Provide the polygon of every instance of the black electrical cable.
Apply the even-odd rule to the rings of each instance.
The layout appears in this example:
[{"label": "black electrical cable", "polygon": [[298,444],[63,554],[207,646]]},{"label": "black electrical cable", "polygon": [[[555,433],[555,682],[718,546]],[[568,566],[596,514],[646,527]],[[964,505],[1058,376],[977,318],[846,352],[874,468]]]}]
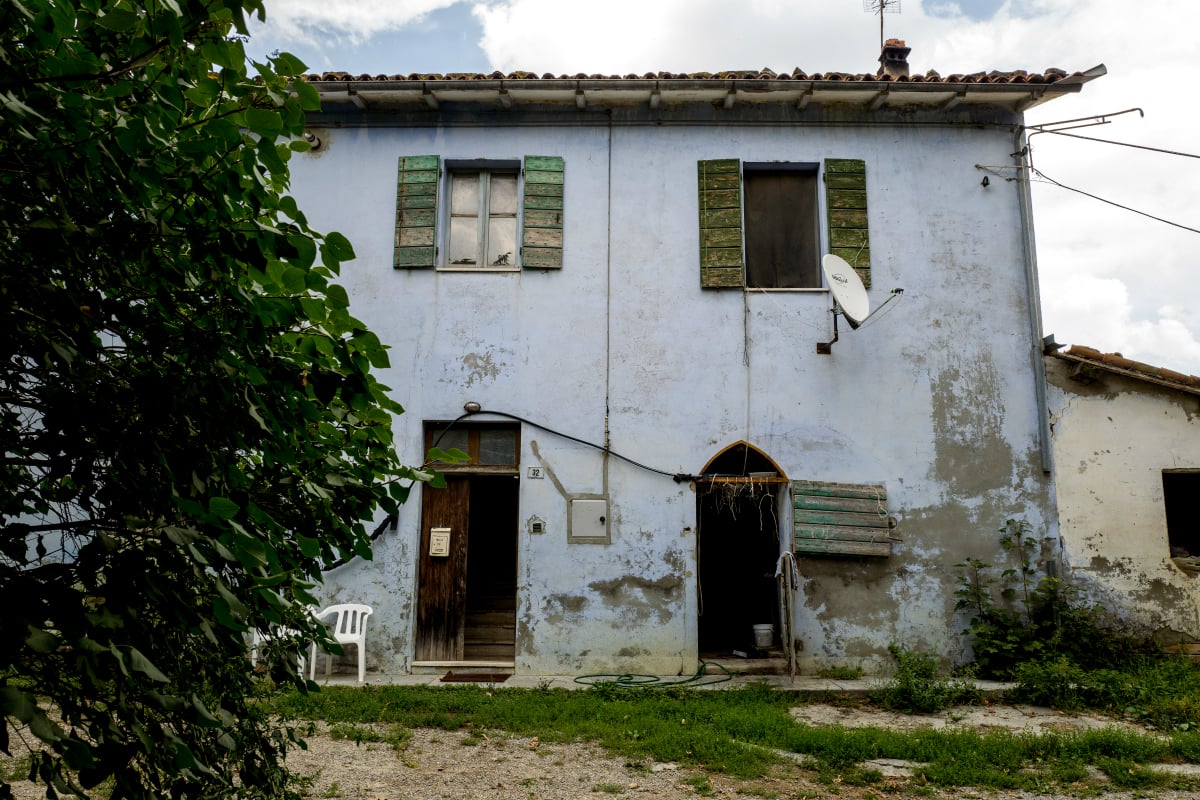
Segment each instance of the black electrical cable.
[{"label": "black electrical cable", "polygon": [[[457,424],[467,418],[481,414],[497,416],[513,420],[554,435],[607,453],[641,469],[672,478],[677,483],[681,483],[708,478],[717,477],[712,475],[698,476],[685,473],[672,473],[654,468],[631,459],[604,446],[569,435],[519,416],[503,412],[480,409],[482,410],[465,412],[441,429],[431,445],[431,449],[437,448],[443,437]],[[389,526],[394,530],[398,525],[398,516],[393,514],[386,517],[370,536],[370,542],[376,541]],[[354,554],[348,557],[340,558],[330,564],[323,566],[323,571],[329,571],[345,564],[358,555]],[[428,463],[422,466],[428,467]]]},{"label": "black electrical cable", "polygon": [[458,418],[454,423],[466,417],[482,414],[497,416],[513,420],[570,441],[590,447],[611,455],[634,466],[647,471],[672,478],[677,483],[681,483],[696,480],[699,476],[683,473],[673,473],[661,470],[636,461],[605,446],[584,440],[561,432],[519,416],[505,412],[482,409],[474,412],[468,412]]},{"label": "black electrical cable", "polygon": [[[1093,137],[1056,130],[1038,129],[1036,133],[1043,133],[1054,134],[1067,137],[1131,148],[1171,155],[1196,159],[1200,159],[1200,154],[1196,154],[1119,141]],[[1030,126],[1031,131],[1034,126]]]},{"label": "black electrical cable", "polygon": [[1055,180],[1034,167],[1030,166],[1030,171],[1038,176],[1044,181],[1053,185],[1082,195],[1130,212],[1191,232],[1200,233],[1200,229],[1194,228],[1139,210],[1067,185]]}]

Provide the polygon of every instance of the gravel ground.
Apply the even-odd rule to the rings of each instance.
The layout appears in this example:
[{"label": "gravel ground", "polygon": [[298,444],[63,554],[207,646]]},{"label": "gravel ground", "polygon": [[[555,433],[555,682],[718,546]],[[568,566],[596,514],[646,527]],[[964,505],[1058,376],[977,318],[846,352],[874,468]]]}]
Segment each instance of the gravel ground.
[{"label": "gravel ground", "polygon": [[[910,766],[901,762],[872,762],[863,766],[879,771],[885,778],[869,786],[819,783],[816,773],[793,763],[782,763],[766,778],[744,781],[708,774],[689,766],[648,762],[632,763],[609,754],[597,745],[582,743],[553,743],[496,732],[488,733],[418,729],[398,747],[384,742],[356,743],[344,738],[333,738],[323,725],[307,738],[308,750],[292,752],[287,760],[306,798],[358,798],[366,800],[576,800],[618,796],[634,800],[645,798],[769,798],[807,800],[837,796],[838,800],[871,800],[919,795],[934,800],[1067,800],[1064,796],[963,789],[936,791],[914,785],[909,777]],[[803,705],[792,712],[798,721],[810,724],[852,727],[866,725],[901,728],[959,726],[1023,731],[1032,734],[1120,723],[1105,719],[1022,706],[953,709],[936,715],[907,715],[843,706]],[[1195,792],[1168,790],[1104,793],[1104,800],[1195,800]],[[44,797],[44,789],[22,781],[13,783],[14,796],[20,800]],[[8,774],[8,766],[0,756],[0,774]],[[1095,792],[1082,787],[1074,797]],[[392,732],[387,728],[378,728],[381,737]],[[1197,773],[1179,770],[1195,779]]]},{"label": "gravel ground", "polygon": [[[289,755],[290,768],[313,781],[306,791],[307,798],[338,797],[372,800],[465,800],[485,797],[500,800],[577,800],[614,795],[630,798],[690,798],[701,796],[811,800],[835,796],[840,800],[874,800],[917,795],[909,777],[911,765],[893,761],[864,764],[884,775],[883,781],[867,787],[819,783],[815,773],[796,764],[782,763],[767,778],[739,781],[674,764],[634,763],[610,755],[597,745],[581,743],[551,743],[505,734],[420,729],[401,749],[380,742],[358,745],[345,739],[333,740],[324,729],[309,737],[309,750]],[[805,705],[792,712],[799,721],[812,725],[873,726],[903,728],[962,726],[980,729],[1008,729],[1032,734],[1121,724],[1112,720],[1025,706],[951,709],[936,715],[908,715],[839,706]],[[920,796],[937,800],[1066,800],[1065,796],[968,789],[937,791],[919,786]],[[1196,800],[1195,792],[1171,790],[1111,791],[1103,795],[1106,800]],[[1196,779],[1195,769],[1172,770]],[[1095,791],[1081,786],[1074,798]]]}]

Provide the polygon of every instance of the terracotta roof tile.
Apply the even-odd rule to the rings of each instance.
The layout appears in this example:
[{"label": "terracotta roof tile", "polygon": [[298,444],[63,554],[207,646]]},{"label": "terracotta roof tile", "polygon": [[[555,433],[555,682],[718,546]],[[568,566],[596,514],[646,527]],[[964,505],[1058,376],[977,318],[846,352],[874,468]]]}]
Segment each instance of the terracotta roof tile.
[{"label": "terracotta roof tile", "polygon": [[1139,378],[1153,383],[1175,387],[1191,393],[1200,394],[1200,377],[1181,373],[1124,357],[1121,353],[1104,353],[1093,348],[1073,344],[1068,350],[1052,352],[1053,356],[1068,360],[1088,364],[1134,378]]},{"label": "terracotta roof tile", "polygon": [[1059,68],[1049,68],[1040,73],[1032,73],[1024,70],[979,72],[967,74],[956,73],[943,77],[933,69],[922,75],[918,74],[897,78],[871,73],[858,74],[835,72],[807,74],[797,67],[790,72],[777,73],[768,68],[758,70],[731,70],[712,72],[678,73],[663,71],[642,74],[610,75],[578,73],[573,75],[544,73],[539,77],[536,73],[524,71],[481,73],[412,73],[408,75],[353,75],[347,72],[333,71],[305,76],[307,80],[315,82],[351,82],[436,81],[442,80],[467,81],[505,80],[509,81],[576,80],[634,81],[643,80],[799,80],[865,82],[898,82],[960,84],[1051,84],[1070,76]]}]

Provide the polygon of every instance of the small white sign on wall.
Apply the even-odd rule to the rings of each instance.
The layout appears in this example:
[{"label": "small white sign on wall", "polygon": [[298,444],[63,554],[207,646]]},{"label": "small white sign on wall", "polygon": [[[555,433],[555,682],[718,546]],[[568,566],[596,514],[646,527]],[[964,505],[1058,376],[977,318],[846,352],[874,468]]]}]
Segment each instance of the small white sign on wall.
[{"label": "small white sign on wall", "polygon": [[448,557],[450,553],[450,544],[451,528],[445,527],[440,528],[431,528],[429,542],[429,555],[433,557]]},{"label": "small white sign on wall", "polygon": [[527,468],[527,477],[531,479],[544,479],[545,475],[543,468],[539,467],[531,466]]}]

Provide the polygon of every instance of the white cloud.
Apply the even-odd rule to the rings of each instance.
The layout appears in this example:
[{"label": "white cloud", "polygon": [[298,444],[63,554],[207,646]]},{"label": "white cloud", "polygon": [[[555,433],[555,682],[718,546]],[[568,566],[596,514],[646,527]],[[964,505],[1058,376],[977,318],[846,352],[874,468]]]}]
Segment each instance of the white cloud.
[{"label": "white cloud", "polygon": [[372,38],[417,22],[431,12],[454,5],[459,0],[389,0],[383,3],[376,0],[271,0],[267,5],[267,18],[264,28],[264,35],[292,42],[328,47],[340,44],[359,44]]}]

